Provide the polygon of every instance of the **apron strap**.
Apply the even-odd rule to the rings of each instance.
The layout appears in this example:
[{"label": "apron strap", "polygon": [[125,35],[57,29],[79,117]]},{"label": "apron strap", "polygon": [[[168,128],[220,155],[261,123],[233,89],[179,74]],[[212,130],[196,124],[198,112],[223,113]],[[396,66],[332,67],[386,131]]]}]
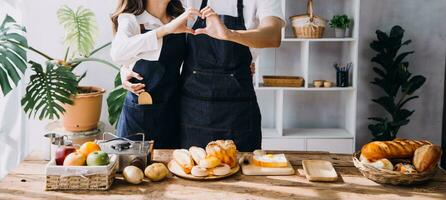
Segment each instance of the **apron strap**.
[{"label": "apron strap", "polygon": [[200,7],[200,10],[206,7],[208,3],[208,0],[202,0],[202,3]]},{"label": "apron strap", "polygon": [[238,18],[240,19],[244,26],[245,23],[244,16],[243,8],[244,10],[243,0],[238,0],[237,5],[238,14]]}]

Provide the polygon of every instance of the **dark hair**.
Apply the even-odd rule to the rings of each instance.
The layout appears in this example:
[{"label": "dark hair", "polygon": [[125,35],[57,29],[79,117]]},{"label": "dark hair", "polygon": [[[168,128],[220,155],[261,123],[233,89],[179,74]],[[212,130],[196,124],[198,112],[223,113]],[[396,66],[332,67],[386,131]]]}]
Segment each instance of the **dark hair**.
[{"label": "dark hair", "polygon": [[[124,13],[128,13],[136,15],[139,15],[143,13],[146,9],[147,5],[147,0],[120,0],[117,7],[116,11],[112,14],[111,19],[112,20],[113,32],[116,33],[118,25],[118,18],[120,14]],[[180,0],[171,0],[168,5],[167,8],[167,14],[172,17],[177,17],[182,14],[185,10]]]}]

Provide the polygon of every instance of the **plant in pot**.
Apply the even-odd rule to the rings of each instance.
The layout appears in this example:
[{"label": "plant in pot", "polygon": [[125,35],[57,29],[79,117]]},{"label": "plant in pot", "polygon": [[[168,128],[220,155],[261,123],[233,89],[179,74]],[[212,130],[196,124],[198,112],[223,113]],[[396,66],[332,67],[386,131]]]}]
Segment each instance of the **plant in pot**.
[{"label": "plant in pot", "polygon": [[[107,47],[110,43],[104,45],[94,50],[95,42],[95,37],[97,32],[95,16],[91,10],[80,7],[75,10],[73,10],[66,6],[62,6],[57,13],[60,24],[64,26],[65,36],[66,51],[62,59],[56,59],[28,45],[27,39],[24,35],[26,31],[25,27],[19,24],[10,16],[6,16],[0,26],[0,87],[3,95],[8,94],[18,83],[23,77],[28,66],[32,71],[29,83],[27,83],[26,92],[21,102],[25,112],[31,117],[38,117],[40,120],[45,119],[58,119],[63,116],[65,129],[72,131],[83,131],[95,129],[99,120],[102,104],[102,97],[105,91],[104,89],[96,87],[87,87],[79,85],[80,81],[86,76],[86,72],[75,74],[77,67],[84,62],[97,62],[105,64],[117,70],[120,68],[107,61],[93,57],[96,53]],[[41,56],[47,60],[43,65],[27,59],[27,52],[33,52]]]},{"label": "plant in pot", "polygon": [[416,111],[406,108],[407,103],[420,97],[413,94],[426,82],[426,77],[419,75],[413,75],[409,70],[409,63],[404,59],[409,55],[414,53],[414,51],[409,51],[400,53],[401,48],[411,43],[411,39],[403,42],[404,33],[404,29],[399,26],[394,26],[391,30],[389,35],[379,30],[376,31],[377,36],[377,40],[373,41],[369,46],[378,54],[370,60],[380,66],[378,67],[373,67],[373,71],[378,75],[371,83],[381,89],[386,95],[372,100],[383,108],[387,112],[386,116],[380,117],[374,117],[368,118],[374,122],[368,126],[375,140],[383,141],[395,139],[401,127],[406,125],[410,122],[409,117]]},{"label": "plant in pot", "polygon": [[334,28],[335,32],[335,37],[339,38],[348,37],[349,37],[350,29],[352,22],[352,20],[346,15],[336,15],[330,20],[329,24],[331,28]]}]

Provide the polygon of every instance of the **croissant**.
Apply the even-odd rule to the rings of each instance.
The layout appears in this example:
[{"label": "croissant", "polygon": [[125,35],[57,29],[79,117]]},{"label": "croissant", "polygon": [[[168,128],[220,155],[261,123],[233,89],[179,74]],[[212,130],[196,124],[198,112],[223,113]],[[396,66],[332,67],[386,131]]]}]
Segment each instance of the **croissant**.
[{"label": "croissant", "polygon": [[370,161],[374,161],[385,158],[389,159],[396,158],[412,158],[416,149],[422,146],[431,144],[431,142],[424,140],[416,140],[400,139],[396,139],[392,141],[377,141],[369,143],[363,146],[361,152],[364,157]]}]

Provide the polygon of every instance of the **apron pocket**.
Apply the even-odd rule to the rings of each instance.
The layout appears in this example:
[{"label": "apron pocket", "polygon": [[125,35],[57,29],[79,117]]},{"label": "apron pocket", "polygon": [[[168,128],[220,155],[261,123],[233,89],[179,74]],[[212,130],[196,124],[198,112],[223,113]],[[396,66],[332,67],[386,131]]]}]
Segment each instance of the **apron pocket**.
[{"label": "apron pocket", "polygon": [[248,99],[254,96],[253,87],[251,81],[239,81],[234,73],[226,72],[210,72],[194,70],[186,79],[183,90],[187,93],[192,95],[196,97],[208,98],[208,100],[212,100],[219,101],[219,100],[226,101],[236,100],[242,98]]},{"label": "apron pocket", "polygon": [[252,130],[253,124],[253,110],[252,108],[253,102],[249,101],[223,101],[219,102],[203,101],[187,97],[183,97],[181,103],[181,120],[182,125],[191,126],[198,128],[219,130],[223,130],[229,133],[241,131],[248,131]]}]

